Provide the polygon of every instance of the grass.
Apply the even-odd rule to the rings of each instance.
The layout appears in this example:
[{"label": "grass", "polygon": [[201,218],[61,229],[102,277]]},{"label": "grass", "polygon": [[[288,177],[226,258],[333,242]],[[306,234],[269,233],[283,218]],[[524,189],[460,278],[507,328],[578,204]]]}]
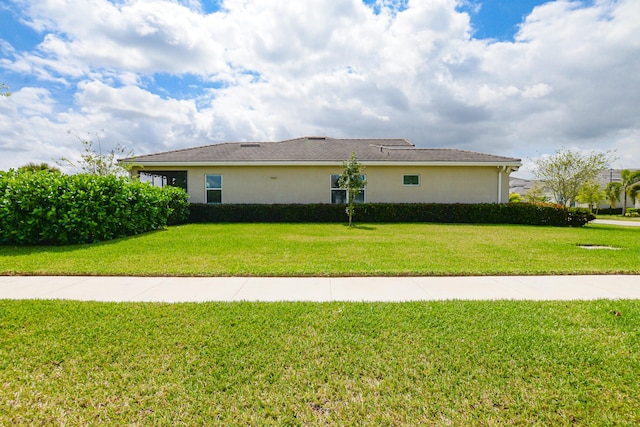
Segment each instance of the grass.
[{"label": "grass", "polygon": [[[57,247],[0,247],[0,274],[95,275],[256,276],[423,275],[552,274],[639,273],[640,229],[605,225],[589,225],[583,228],[572,228],[490,225],[402,224],[364,224],[352,229],[340,224],[190,224],[129,238],[89,245]],[[612,246],[621,250],[585,250],[579,245]]]},{"label": "grass", "polygon": [[[511,301],[457,301],[400,303],[193,303],[175,304],[0,300],[0,425],[150,425],[159,426],[204,425],[341,425],[345,426],[414,425],[448,426],[453,425],[640,425],[640,361],[640,300],[553,302]],[[640,229],[592,224],[582,229],[516,226],[413,224],[371,224],[352,229],[336,224],[211,224],[181,226],[140,236],[91,245],[60,247],[0,247],[0,274],[207,275],[313,275],[639,273]],[[577,245],[615,246],[621,250],[584,250]]]},{"label": "grass", "polygon": [[640,301],[540,302],[432,302],[395,304],[387,303],[213,303],[197,304],[99,303],[60,301],[0,301],[0,425],[144,425],[167,426],[192,425],[372,425],[528,425],[638,425],[640,421],[640,333]]}]

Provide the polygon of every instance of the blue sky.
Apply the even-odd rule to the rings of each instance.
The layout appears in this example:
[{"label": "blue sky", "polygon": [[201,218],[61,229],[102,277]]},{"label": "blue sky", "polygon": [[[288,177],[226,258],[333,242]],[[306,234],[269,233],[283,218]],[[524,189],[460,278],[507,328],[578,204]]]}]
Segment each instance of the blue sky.
[{"label": "blue sky", "polygon": [[487,39],[485,38],[496,39],[502,41],[513,41],[513,37],[518,30],[518,27],[533,10],[533,8],[546,2],[538,0],[492,0],[494,1],[475,2],[471,2],[466,6],[461,7],[462,10],[466,10],[470,13],[471,23],[475,31],[473,37]]},{"label": "blue sky", "polygon": [[615,167],[640,168],[640,60],[640,3],[636,0],[543,1],[469,0],[311,0],[287,3],[276,0],[57,0],[7,0],[0,5],[0,81],[9,86],[13,96],[0,99],[0,169],[66,157],[77,158],[81,147],[75,137],[100,139],[106,150],[121,144],[141,154],[225,141],[276,140],[311,135],[342,137],[405,137],[421,147],[451,147],[523,158],[525,175],[534,159],[565,147],[585,151],[616,150]]}]

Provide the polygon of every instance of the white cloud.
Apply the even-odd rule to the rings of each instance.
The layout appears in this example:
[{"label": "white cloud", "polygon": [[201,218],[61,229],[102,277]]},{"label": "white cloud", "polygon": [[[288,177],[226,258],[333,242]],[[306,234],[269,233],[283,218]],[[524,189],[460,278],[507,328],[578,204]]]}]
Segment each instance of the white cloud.
[{"label": "white cloud", "polygon": [[[52,58],[59,63],[81,63],[90,68],[122,69],[149,74],[157,72],[212,74],[228,72],[228,66],[223,58],[224,48],[218,41],[224,30],[224,23],[216,14],[207,16],[174,2],[159,0],[129,1],[115,4],[105,0],[44,0],[37,2],[27,2],[26,8],[32,17],[31,24],[37,30],[51,32],[39,46],[39,52]],[[68,71],[62,67],[56,70],[64,75]]]},{"label": "white cloud", "polygon": [[108,113],[114,118],[122,120],[132,119],[137,121],[142,120],[152,120],[165,121],[176,124],[183,124],[188,122],[188,117],[195,113],[195,107],[192,101],[165,100],[136,86],[127,86],[120,88],[112,88],[100,82],[90,81],[80,83],[76,100],[81,106],[84,113],[93,114]]},{"label": "white cloud", "polygon": [[[38,143],[71,150],[76,142],[60,129],[105,130],[106,143],[122,142],[140,153],[227,140],[279,139],[309,134],[342,136],[405,137],[422,146],[463,148],[526,158],[552,152],[564,145],[588,149],[615,147],[626,162],[639,158],[640,115],[636,97],[640,86],[640,3],[636,0],[598,0],[588,6],[581,2],[555,1],[538,6],[521,26],[514,43],[474,39],[468,14],[457,11],[455,0],[442,0],[390,3],[381,0],[373,9],[358,0],[284,2],[277,0],[227,0],[218,12],[206,14],[198,1],[134,0],[111,2],[104,0],[47,0],[31,2],[21,2],[32,26],[42,32],[43,40],[34,52],[18,52],[4,44],[0,67],[58,84],[50,89],[44,84],[25,89],[18,102],[39,95],[46,101],[37,107],[13,106],[0,124],[0,147],[7,147],[6,138],[15,132],[33,132],[34,121],[39,119]],[[168,87],[154,87],[154,77],[160,75],[191,76],[200,84],[190,97],[173,95]],[[74,104],[65,104],[52,97],[61,86],[72,91]],[[18,161],[0,160],[0,170]]]}]

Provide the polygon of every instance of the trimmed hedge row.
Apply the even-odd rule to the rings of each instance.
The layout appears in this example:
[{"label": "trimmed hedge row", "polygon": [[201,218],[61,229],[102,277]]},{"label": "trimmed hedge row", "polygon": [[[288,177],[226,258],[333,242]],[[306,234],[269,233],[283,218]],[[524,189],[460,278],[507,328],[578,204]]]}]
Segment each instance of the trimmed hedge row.
[{"label": "trimmed hedge row", "polygon": [[619,208],[600,208],[596,211],[600,214],[613,215],[621,215],[622,213],[622,209],[621,207]]},{"label": "trimmed hedge row", "polygon": [[[518,203],[506,204],[390,204],[368,203],[356,206],[355,219],[360,222],[419,222],[517,224],[561,226],[581,226],[596,218],[585,209],[573,208],[568,209],[559,205]],[[206,222],[346,222],[345,206],[332,204],[276,204],[272,205],[260,204],[190,204],[189,222],[195,223]]]},{"label": "trimmed hedge row", "polygon": [[188,218],[188,195],[183,190],[170,187],[162,189],[116,176],[69,175],[47,172],[22,172],[10,171],[0,173],[0,243],[24,245],[42,244],[63,245],[103,241],[136,234],[160,228],[168,224],[183,222]]}]

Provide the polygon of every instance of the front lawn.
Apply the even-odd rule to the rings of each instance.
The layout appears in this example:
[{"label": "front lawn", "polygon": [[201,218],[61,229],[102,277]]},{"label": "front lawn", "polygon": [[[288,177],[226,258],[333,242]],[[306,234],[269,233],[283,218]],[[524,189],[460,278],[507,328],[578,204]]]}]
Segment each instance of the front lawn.
[{"label": "front lawn", "polygon": [[495,426],[640,425],[640,333],[640,301],[542,302],[498,302],[334,303],[217,303],[191,304],[97,303],[62,301],[0,301],[0,425],[139,425],[172,426],[214,425],[225,426],[270,425],[286,426],[475,425]]},{"label": "front lawn", "polygon": [[0,247],[0,274],[119,275],[238,276],[248,275],[267,276],[426,275],[546,274],[639,273],[640,229],[605,225],[589,225],[583,228],[568,228],[510,225],[386,224],[363,224],[353,229],[340,224],[190,224],[119,240],[89,245],[53,247]]}]

